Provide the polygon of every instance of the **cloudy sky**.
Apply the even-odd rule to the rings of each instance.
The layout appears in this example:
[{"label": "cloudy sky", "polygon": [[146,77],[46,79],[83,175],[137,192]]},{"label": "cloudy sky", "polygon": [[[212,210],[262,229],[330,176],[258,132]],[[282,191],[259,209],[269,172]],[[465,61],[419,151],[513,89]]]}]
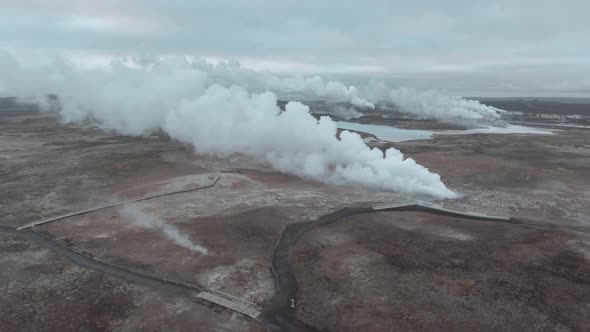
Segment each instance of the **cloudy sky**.
[{"label": "cloudy sky", "polygon": [[48,51],[60,53],[91,62],[106,56],[126,55],[138,52],[148,52],[160,54],[188,54],[214,59],[238,59],[244,66],[282,73],[323,73],[352,81],[369,78],[383,79],[395,84],[425,89],[444,89],[461,95],[509,95],[590,96],[590,0],[500,0],[490,1],[468,0],[416,0],[412,1],[378,0],[353,1],[343,0],[304,1],[300,0],[100,0],[0,0],[0,47],[18,52]]}]

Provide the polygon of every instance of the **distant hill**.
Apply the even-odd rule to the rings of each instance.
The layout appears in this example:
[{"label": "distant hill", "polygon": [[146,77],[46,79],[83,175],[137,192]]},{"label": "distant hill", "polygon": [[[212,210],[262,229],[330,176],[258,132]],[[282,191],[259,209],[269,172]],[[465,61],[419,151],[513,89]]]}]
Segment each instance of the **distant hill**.
[{"label": "distant hill", "polygon": [[581,104],[590,104],[590,97],[586,98],[578,97],[465,97],[463,98],[481,101],[531,101],[554,102],[560,103]]},{"label": "distant hill", "polygon": [[509,111],[514,111],[544,114],[573,114],[590,115],[590,98],[494,98],[477,97],[473,98],[468,98],[477,100],[486,105],[491,106]]},{"label": "distant hill", "polygon": [[16,102],[16,98],[12,97],[0,97],[0,108],[10,108],[19,107],[20,105]]}]

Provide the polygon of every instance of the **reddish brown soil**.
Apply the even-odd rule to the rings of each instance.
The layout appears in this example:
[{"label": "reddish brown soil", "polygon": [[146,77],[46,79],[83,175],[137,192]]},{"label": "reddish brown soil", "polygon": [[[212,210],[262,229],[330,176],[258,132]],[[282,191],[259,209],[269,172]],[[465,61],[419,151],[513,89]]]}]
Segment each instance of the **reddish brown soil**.
[{"label": "reddish brown soil", "polygon": [[120,331],[139,330],[154,331],[159,330],[200,331],[223,330],[260,331],[261,327],[252,321],[217,307],[209,307],[194,303],[188,299],[180,298],[130,284],[102,273],[78,267],[46,250],[39,248],[20,238],[0,233],[0,308],[0,330],[8,332],[17,331]]},{"label": "reddish brown soil", "polygon": [[311,231],[301,239],[290,255],[300,288],[297,305],[298,317],[317,328],[344,331],[431,330],[539,330],[568,329],[581,331],[590,328],[590,308],[587,303],[590,296],[590,260],[574,246],[576,240],[585,239],[585,235],[515,225],[479,222],[409,212],[405,213],[380,213],[350,217],[331,225]]}]

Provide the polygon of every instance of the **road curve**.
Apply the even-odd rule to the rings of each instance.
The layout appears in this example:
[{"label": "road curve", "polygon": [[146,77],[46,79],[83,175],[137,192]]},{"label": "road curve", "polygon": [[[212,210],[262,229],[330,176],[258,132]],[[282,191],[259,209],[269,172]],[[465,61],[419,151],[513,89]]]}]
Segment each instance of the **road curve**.
[{"label": "road curve", "polygon": [[101,272],[129,282],[160,290],[179,295],[184,295],[195,296],[198,292],[206,290],[204,287],[170,280],[148,273],[138,271],[114,264],[90,256],[75,250],[62,244],[50,237],[34,230],[23,230],[15,234],[21,236],[28,240],[61,256],[66,258],[75,264],[79,266]]},{"label": "road curve", "polygon": [[[255,320],[268,330],[273,331],[316,331],[314,328],[297,319],[294,306],[297,302],[298,283],[289,263],[289,252],[291,248],[303,234],[315,228],[330,224],[349,216],[383,211],[398,212],[407,211],[427,213],[444,216],[449,216],[485,222],[497,222],[530,227],[554,228],[558,225],[546,225],[510,218],[498,218],[476,213],[468,213],[440,208],[432,205],[414,204],[400,204],[399,206],[383,207],[368,206],[346,207],[322,216],[315,220],[287,225],[282,232],[273,254],[271,268],[278,288],[270,301]],[[26,229],[17,232],[15,226],[0,225],[0,232],[6,232],[23,237],[68,259],[77,265],[105,273],[130,282],[181,296],[190,297],[192,301],[204,304],[209,302],[199,299],[195,296],[200,292],[207,291],[205,287],[166,279],[158,276],[116,265],[84,254],[62,244],[50,237],[38,232],[34,228]],[[589,231],[586,229],[570,229],[576,231]]]},{"label": "road curve", "polygon": [[[45,248],[69,260],[76,265],[109,275],[125,281],[146,287],[175,296],[179,296],[186,297],[193,302],[209,306],[215,304],[220,305],[216,302],[209,301],[197,295],[204,293],[209,293],[216,292],[203,286],[196,284],[190,284],[172,280],[158,276],[153,274],[135,270],[105,261],[78,251],[61,243],[45,234],[38,232],[33,229],[27,229],[18,231],[13,227],[0,225],[0,232],[10,233],[14,235],[34,243],[43,248]],[[259,319],[253,319],[266,329],[269,330]],[[225,308],[233,311],[237,311],[227,306]]]},{"label": "road curve", "polygon": [[275,278],[277,290],[271,299],[270,304],[263,310],[261,318],[272,331],[315,331],[315,329],[296,318],[294,305],[297,301],[298,285],[294,274],[291,269],[288,258],[290,249],[304,233],[315,228],[327,225],[349,216],[382,211],[407,211],[427,213],[444,216],[451,216],[480,221],[526,225],[521,221],[510,218],[496,217],[475,213],[465,213],[442,208],[429,204],[412,203],[383,208],[367,207],[346,207],[320,217],[317,220],[287,225],[281,235],[272,258],[272,270]]}]

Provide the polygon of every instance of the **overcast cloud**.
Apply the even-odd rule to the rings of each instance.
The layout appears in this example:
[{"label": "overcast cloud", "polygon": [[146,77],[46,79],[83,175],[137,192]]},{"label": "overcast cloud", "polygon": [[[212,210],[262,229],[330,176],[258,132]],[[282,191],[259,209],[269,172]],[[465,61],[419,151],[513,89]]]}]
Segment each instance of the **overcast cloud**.
[{"label": "overcast cloud", "polygon": [[464,95],[511,95],[590,96],[590,1],[584,0],[498,0],[494,1],[454,0],[425,0],[405,1],[383,0],[352,1],[340,0],[306,1],[296,0],[217,0],[213,1],[149,0],[35,0],[0,0],[0,47],[20,52],[39,50],[56,52],[90,61],[106,56],[114,56],[146,51],[158,54],[188,54],[215,59],[238,59],[244,66],[282,73],[321,73],[341,77],[353,82],[362,78],[387,79],[390,83],[425,89],[442,89]]}]

